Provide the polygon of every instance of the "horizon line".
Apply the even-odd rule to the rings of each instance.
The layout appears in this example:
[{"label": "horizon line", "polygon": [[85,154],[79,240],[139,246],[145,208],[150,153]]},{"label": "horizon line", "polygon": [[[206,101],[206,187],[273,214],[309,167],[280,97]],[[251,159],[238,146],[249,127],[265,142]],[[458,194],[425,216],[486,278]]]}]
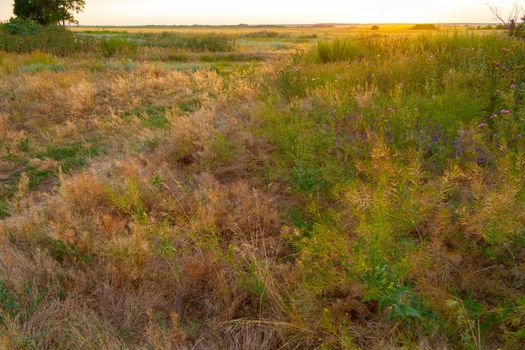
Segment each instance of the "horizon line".
[{"label": "horizon line", "polygon": [[502,24],[496,21],[494,22],[422,22],[360,22],[348,23],[340,22],[300,23],[288,23],[272,24],[268,23],[252,24],[243,23],[235,24],[154,24],[94,24],[68,24],[67,27],[193,27],[197,26],[204,27],[302,27],[311,26],[309,27],[320,26],[331,26],[354,25],[402,25],[423,24],[446,25],[487,25]]}]

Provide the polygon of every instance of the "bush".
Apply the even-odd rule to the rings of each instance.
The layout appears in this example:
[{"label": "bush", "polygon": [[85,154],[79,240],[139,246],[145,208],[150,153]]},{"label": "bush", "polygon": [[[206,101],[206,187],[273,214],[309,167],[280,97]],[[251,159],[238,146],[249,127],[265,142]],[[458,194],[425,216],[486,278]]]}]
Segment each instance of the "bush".
[{"label": "bush", "polygon": [[6,30],[0,32],[0,50],[8,52],[25,53],[38,51],[47,52],[56,55],[64,56],[80,52],[92,52],[98,50],[96,41],[90,38],[78,37],[71,32],[64,28],[59,26],[51,26],[43,27],[39,26],[40,31],[31,33],[29,31],[32,26],[13,25],[7,24],[5,28],[12,28],[15,32],[24,33],[26,34],[14,34]]},{"label": "bush", "polygon": [[4,31],[10,34],[23,35],[29,35],[38,33],[42,31],[42,26],[32,21],[19,18],[11,18],[3,27]]},{"label": "bush", "polygon": [[379,30],[379,26],[375,25],[371,27],[371,30]]},{"label": "bush", "polygon": [[136,52],[136,47],[132,43],[125,39],[117,38],[110,38],[108,39],[103,39],[100,43],[100,48],[103,56],[107,57],[111,57],[118,53],[119,54],[132,54]]},{"label": "bush", "polygon": [[432,24],[417,24],[410,28],[412,30],[437,30],[439,29],[436,25]]}]

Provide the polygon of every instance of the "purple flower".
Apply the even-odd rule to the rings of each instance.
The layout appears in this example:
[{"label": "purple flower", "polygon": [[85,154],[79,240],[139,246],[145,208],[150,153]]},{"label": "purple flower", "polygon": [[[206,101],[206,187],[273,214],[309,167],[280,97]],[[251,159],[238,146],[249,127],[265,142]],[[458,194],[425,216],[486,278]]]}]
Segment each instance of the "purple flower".
[{"label": "purple flower", "polygon": [[480,123],[479,126],[479,128],[483,129],[484,127],[485,129],[486,124],[484,123]]},{"label": "purple flower", "polygon": [[491,120],[495,120],[497,118],[497,114],[493,114],[489,117]]},{"label": "purple flower", "polygon": [[516,84],[511,84],[510,88],[513,90],[516,88]]},{"label": "purple flower", "polygon": [[502,109],[501,112],[502,115],[507,115],[511,114],[511,111],[507,109]]},{"label": "purple flower", "polygon": [[487,164],[487,157],[483,155],[482,155],[478,157],[477,161],[478,165],[481,165],[482,166]]}]

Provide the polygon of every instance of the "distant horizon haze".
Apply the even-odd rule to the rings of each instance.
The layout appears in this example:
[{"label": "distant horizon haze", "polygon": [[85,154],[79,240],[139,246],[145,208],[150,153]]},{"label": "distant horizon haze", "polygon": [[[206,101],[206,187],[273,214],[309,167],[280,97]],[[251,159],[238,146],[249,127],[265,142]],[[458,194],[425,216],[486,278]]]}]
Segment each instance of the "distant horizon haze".
[{"label": "distant horizon haze", "polygon": [[[327,23],[334,24],[365,24],[426,23],[492,23],[496,21],[487,4],[499,7],[504,16],[511,8],[515,0],[482,1],[478,0],[444,0],[437,2],[433,1],[401,0],[396,1],[380,0],[366,2],[350,0],[300,1],[273,0],[257,1],[225,0],[219,3],[209,0],[178,1],[162,0],[87,0],[85,11],[77,16],[80,25],[106,26],[147,25],[236,25],[240,24],[257,25],[303,25]],[[4,21],[13,16],[12,11],[13,0],[0,0],[0,21]]]}]

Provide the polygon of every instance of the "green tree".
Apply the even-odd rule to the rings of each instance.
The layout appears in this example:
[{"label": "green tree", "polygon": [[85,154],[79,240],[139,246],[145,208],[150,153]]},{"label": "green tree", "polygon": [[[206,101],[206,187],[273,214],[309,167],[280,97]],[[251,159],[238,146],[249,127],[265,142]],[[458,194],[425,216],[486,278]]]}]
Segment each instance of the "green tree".
[{"label": "green tree", "polygon": [[43,25],[56,24],[65,24],[66,22],[75,23],[77,22],[74,17],[75,14],[81,12],[85,5],[85,0],[14,0],[14,14],[20,18],[33,21]]}]

